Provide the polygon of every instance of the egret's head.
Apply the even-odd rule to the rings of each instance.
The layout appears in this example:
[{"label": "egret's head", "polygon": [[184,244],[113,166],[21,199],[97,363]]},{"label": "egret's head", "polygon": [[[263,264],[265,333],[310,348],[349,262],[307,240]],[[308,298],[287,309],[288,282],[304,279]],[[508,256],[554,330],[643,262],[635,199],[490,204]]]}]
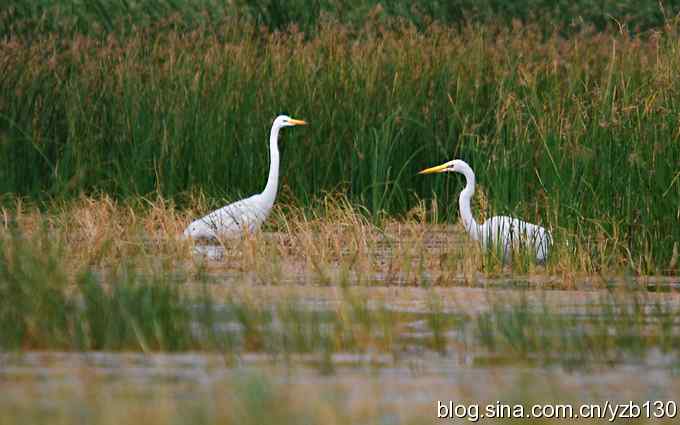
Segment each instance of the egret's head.
[{"label": "egret's head", "polygon": [[448,172],[461,172],[466,165],[464,161],[460,160],[452,160],[440,165],[433,167],[425,169],[419,172],[419,174],[443,173]]},{"label": "egret's head", "polygon": [[300,125],[306,125],[307,123],[306,122],[302,120],[294,119],[286,115],[279,115],[274,121],[273,125],[280,128],[283,127],[293,126]]}]

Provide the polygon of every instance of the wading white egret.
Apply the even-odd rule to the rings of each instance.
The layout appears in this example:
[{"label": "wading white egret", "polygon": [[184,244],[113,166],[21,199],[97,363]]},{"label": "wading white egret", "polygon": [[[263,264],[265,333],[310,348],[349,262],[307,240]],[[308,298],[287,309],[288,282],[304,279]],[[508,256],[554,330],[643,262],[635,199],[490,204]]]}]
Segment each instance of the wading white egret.
[{"label": "wading white egret", "polygon": [[273,206],[277,192],[279,169],[279,159],[278,140],[280,128],[299,125],[306,125],[305,121],[294,119],[285,115],[280,115],[274,121],[270,133],[269,147],[270,151],[270,165],[268,179],[265,187],[262,192],[228,205],[192,222],[184,232],[184,237],[195,239],[229,238],[239,237],[246,233],[252,233],[265,221]]},{"label": "wading white egret", "polygon": [[464,175],[466,179],[466,186],[459,196],[459,207],[460,215],[466,230],[472,239],[481,243],[483,249],[485,250],[491,247],[501,250],[504,260],[509,259],[513,250],[525,249],[534,256],[537,262],[544,262],[548,255],[552,238],[550,232],[543,227],[508,216],[496,216],[486,220],[481,226],[476,222],[471,212],[470,202],[475,190],[475,175],[471,167],[465,162],[461,160],[452,160],[441,165],[422,170],[419,174],[443,173],[448,172],[456,172]]}]

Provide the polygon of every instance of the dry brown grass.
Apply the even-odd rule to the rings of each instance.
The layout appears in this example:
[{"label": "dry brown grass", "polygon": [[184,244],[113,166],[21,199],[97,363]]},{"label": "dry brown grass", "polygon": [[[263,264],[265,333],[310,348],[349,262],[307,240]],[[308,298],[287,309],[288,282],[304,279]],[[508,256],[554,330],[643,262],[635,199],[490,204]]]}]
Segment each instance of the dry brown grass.
[{"label": "dry brown grass", "polygon": [[[529,261],[504,264],[489,255],[485,255],[468,239],[461,225],[436,225],[427,223],[427,208],[423,201],[401,220],[386,218],[377,226],[343,196],[329,195],[319,201],[319,206],[312,212],[289,206],[277,206],[263,230],[239,240],[218,241],[217,256],[207,256],[197,253],[193,242],[181,239],[181,233],[190,220],[208,210],[205,198],[195,197],[195,210],[179,212],[172,203],[160,198],[139,200],[133,203],[120,203],[107,196],[81,198],[75,201],[48,206],[48,212],[17,199],[11,208],[0,209],[2,234],[6,236],[15,228],[25,238],[44,236],[63,249],[66,270],[77,271],[88,265],[108,269],[124,262],[145,267],[180,268],[196,275],[205,274],[269,285],[278,284],[425,286],[473,285],[482,286],[498,281],[521,280],[565,287],[579,287],[584,281],[590,285],[624,277],[627,269],[613,261],[609,267],[593,263],[592,250],[612,251],[610,245],[618,240],[596,234],[589,246],[556,244],[550,262],[544,266]],[[431,216],[438,215],[435,201],[429,208]]]}]

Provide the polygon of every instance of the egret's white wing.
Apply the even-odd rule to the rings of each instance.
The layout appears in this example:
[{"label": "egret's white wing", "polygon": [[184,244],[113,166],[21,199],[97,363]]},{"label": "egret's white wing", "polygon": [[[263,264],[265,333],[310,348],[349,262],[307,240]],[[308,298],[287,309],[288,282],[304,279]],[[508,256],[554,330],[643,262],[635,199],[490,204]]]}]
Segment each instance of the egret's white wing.
[{"label": "egret's white wing", "polygon": [[484,222],[481,229],[482,245],[486,249],[492,246],[501,247],[504,258],[509,258],[512,251],[528,249],[532,251],[535,255],[537,260],[543,262],[547,257],[550,244],[552,240],[550,232],[543,227],[514,218],[506,216],[496,216]]},{"label": "egret's white wing", "polygon": [[185,236],[199,239],[223,237],[229,238],[238,237],[246,233],[252,233],[264,222],[271,208],[272,207],[264,202],[261,195],[257,194],[245,199],[233,203],[214,211],[203,217],[192,222],[184,232]]}]

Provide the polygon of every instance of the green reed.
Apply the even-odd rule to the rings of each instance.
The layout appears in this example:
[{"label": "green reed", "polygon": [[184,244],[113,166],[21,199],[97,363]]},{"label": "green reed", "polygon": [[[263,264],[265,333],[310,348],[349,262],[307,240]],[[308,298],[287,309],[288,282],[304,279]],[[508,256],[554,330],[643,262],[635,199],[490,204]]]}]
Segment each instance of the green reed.
[{"label": "green reed", "polygon": [[475,332],[479,343],[501,359],[522,359],[542,363],[557,363],[573,367],[580,367],[600,363],[614,364],[623,361],[642,361],[651,346],[672,357],[672,367],[677,367],[678,361],[677,352],[674,347],[678,342],[677,313],[672,305],[659,299],[652,299],[644,292],[613,291],[603,294],[594,302],[577,307],[552,307],[544,301],[530,302],[525,292],[518,302],[509,303],[492,298],[492,309],[475,317]]},{"label": "green reed", "polygon": [[71,35],[75,33],[103,36],[113,33],[126,35],[134,27],[146,26],[165,27],[183,30],[198,30],[219,28],[225,17],[236,17],[273,31],[284,31],[294,26],[309,34],[317,33],[321,23],[331,20],[356,28],[362,28],[368,19],[387,26],[396,19],[408,22],[424,32],[433,21],[459,28],[470,23],[502,22],[505,26],[520,23],[530,23],[538,25],[546,35],[558,29],[565,34],[591,27],[600,30],[625,27],[632,31],[647,31],[663,26],[667,19],[676,15],[680,7],[678,0],[667,0],[661,3],[652,0],[636,1],[628,0],[622,1],[606,0],[595,3],[589,0],[562,1],[536,0],[521,0],[510,3],[500,0],[457,0],[445,2],[433,0],[424,0],[415,4],[407,0],[316,0],[312,1],[290,0],[239,0],[231,2],[223,0],[150,0],[146,1],[124,0],[109,1],[47,0],[34,1],[14,0],[0,8],[0,35],[17,34],[30,38],[39,31]]},{"label": "green reed", "polygon": [[156,192],[185,205],[190,193],[203,192],[218,204],[263,189],[268,165],[267,139],[270,123],[279,112],[307,119],[311,126],[282,131],[282,196],[292,203],[308,204],[323,191],[345,191],[353,202],[365,205],[372,215],[405,213],[421,198],[436,194],[450,218],[457,214],[456,197],[463,184],[459,176],[416,176],[416,170],[456,157],[467,160],[478,174],[477,214],[511,213],[552,227],[589,259],[589,272],[622,262],[640,273],[665,272],[671,259],[673,243],[680,240],[680,227],[676,225],[680,202],[680,146],[677,129],[678,104],[676,100],[678,57],[677,27],[670,25],[646,37],[580,31],[567,38],[545,34],[534,26],[466,25],[458,30],[432,23],[425,32],[403,21],[367,22],[361,30],[333,22],[321,22],[317,34],[257,32],[247,20],[223,15],[220,27],[197,32],[169,23],[158,26],[130,25],[128,32],[104,38],[88,36],[84,31],[55,36],[8,37],[0,45],[0,192],[37,198],[69,198],[82,193],[105,192],[124,198]]}]

